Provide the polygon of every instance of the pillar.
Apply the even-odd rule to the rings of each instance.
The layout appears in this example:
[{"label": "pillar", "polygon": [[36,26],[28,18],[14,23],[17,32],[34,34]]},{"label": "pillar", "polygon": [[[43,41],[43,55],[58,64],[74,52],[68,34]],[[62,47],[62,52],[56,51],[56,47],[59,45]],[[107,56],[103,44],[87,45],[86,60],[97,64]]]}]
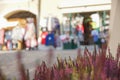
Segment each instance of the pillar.
[{"label": "pillar", "polygon": [[111,11],[110,24],[110,37],[108,47],[109,45],[112,55],[115,56],[117,52],[118,43],[119,45],[120,43],[120,7],[119,3],[120,5],[120,0],[112,0],[112,6]]}]

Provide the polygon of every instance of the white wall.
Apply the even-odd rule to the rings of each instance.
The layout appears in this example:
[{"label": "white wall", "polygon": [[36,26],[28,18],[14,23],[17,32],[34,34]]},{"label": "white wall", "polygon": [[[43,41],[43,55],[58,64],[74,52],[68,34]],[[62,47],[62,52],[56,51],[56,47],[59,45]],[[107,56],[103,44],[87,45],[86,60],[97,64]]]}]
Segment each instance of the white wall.
[{"label": "white wall", "polygon": [[49,16],[55,16],[59,18],[61,17],[61,13],[58,7],[59,1],[61,0],[51,0],[53,1],[49,0],[41,0],[41,11],[40,15],[41,13],[41,18],[43,18]]}]

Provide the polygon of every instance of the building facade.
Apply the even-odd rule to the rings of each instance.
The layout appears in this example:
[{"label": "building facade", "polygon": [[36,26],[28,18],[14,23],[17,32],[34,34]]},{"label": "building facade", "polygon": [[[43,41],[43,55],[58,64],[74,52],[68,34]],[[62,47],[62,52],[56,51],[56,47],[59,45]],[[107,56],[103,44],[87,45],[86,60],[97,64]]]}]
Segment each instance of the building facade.
[{"label": "building facade", "polygon": [[[40,11],[40,19],[42,19],[43,18],[52,15],[50,16],[55,16],[59,18],[60,19],[62,18],[62,14],[67,13],[73,13],[88,12],[99,11],[110,10],[111,8],[111,0],[97,0],[99,1],[93,0],[91,1],[87,0],[83,1],[79,0],[55,0],[51,2],[50,0],[39,0],[41,1],[37,0],[13,0],[9,1],[5,0],[1,0],[0,3],[1,6],[0,11],[1,16],[7,17],[12,14],[14,14],[18,12],[25,11],[31,12],[33,14],[37,16],[38,15],[38,11]],[[40,2],[40,5],[38,5],[39,3],[37,2]],[[39,8],[37,7],[40,7],[40,10],[38,10]]]},{"label": "building facade", "polygon": [[[39,29],[45,25],[43,24],[47,24],[46,23],[45,19],[49,17],[55,17],[59,19],[60,23],[61,24],[65,23],[64,22],[64,17],[68,17],[69,19],[72,18],[72,15],[76,15],[83,14],[83,15],[87,13],[87,14],[90,13],[90,14],[93,13],[105,11],[110,11],[111,7],[111,0],[97,0],[99,1],[93,0],[91,1],[87,0],[81,1],[83,0],[52,0],[54,1],[46,0],[9,0],[11,1],[5,0],[1,0],[0,3],[1,7],[0,8],[0,16],[1,16],[7,19],[8,20],[17,20],[19,19],[17,18],[22,19],[20,18],[25,19],[30,17],[34,18],[36,33],[37,36],[39,36],[40,32],[39,34],[40,30]],[[62,34],[64,33],[63,30],[63,26],[61,25],[60,30]],[[71,29],[70,27],[68,30]],[[24,23],[24,20],[23,21]]]}]

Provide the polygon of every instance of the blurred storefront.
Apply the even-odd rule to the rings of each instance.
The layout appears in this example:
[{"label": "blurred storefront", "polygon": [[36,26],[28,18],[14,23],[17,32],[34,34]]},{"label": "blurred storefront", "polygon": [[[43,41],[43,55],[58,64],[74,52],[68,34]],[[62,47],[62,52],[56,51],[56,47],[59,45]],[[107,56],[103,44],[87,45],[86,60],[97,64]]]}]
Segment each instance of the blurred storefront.
[{"label": "blurred storefront", "polygon": [[[41,26],[41,22],[43,22],[45,22],[41,20],[46,19],[47,19],[47,23],[45,23],[48,26],[45,26],[46,27],[50,29],[50,28],[54,29],[57,27],[51,27],[57,24],[52,23],[51,25],[48,24],[51,23],[50,19],[53,21],[51,22],[57,22],[58,24],[59,20],[59,17],[57,17],[61,15],[57,6],[59,2],[59,0],[54,0],[53,3],[54,4],[47,4],[46,6],[46,3],[50,3],[52,1],[48,0],[10,0],[12,1],[5,0],[1,0],[0,3],[1,6],[0,11],[1,16],[5,18],[7,21],[11,22],[18,21],[19,23],[19,25],[17,25],[9,29],[5,30],[4,37],[5,35],[6,37],[5,33],[9,32],[7,33],[11,35],[13,34],[11,34],[12,30],[14,32],[17,30],[18,33],[15,33],[17,34],[13,36],[15,36],[19,39],[16,39],[20,41],[17,42],[16,40],[12,41],[12,43],[11,45],[11,40],[8,41],[12,47],[12,48],[16,46],[16,44],[19,48],[16,49],[23,49],[27,47],[28,48],[32,47],[36,47],[35,43],[36,44],[37,44],[37,40],[43,31],[42,32],[42,27],[44,27],[42,24]],[[29,34],[32,30],[33,32],[35,34],[31,34],[32,36],[27,35],[27,39],[29,40],[25,41],[24,40],[25,34]],[[2,47],[6,47],[3,49],[8,50],[15,50],[13,49],[7,49],[7,44],[5,43],[0,45],[2,45]],[[34,26],[35,27],[27,30],[31,30],[31,31],[26,32],[27,26]],[[32,40],[30,44],[30,40],[28,38],[28,37],[30,38],[31,37],[33,41]],[[18,35],[19,33],[24,34],[20,36]],[[58,29],[57,32],[60,33],[60,29]],[[20,32],[20,30],[23,30],[23,33]],[[51,18],[48,17],[51,16],[53,17]],[[20,38],[21,36],[22,40],[18,38]],[[58,27],[59,28],[60,28],[59,24]],[[15,44],[14,46],[13,44],[14,42]],[[33,46],[30,45],[34,44],[33,45]],[[36,38],[36,43],[35,41]],[[48,10],[49,8],[49,12]],[[49,22],[48,21],[49,19]],[[30,22],[30,25],[29,24]],[[32,23],[34,24],[31,24]],[[43,23],[42,23],[43,24],[45,24]]]},{"label": "blurred storefront", "polygon": [[[78,23],[83,25],[83,21],[88,21],[89,24],[89,19],[84,20],[84,18],[88,17],[92,15],[97,14],[98,16],[97,23],[97,27],[101,28],[102,25],[104,28],[108,28],[108,27],[104,27],[110,25],[109,24],[109,20],[111,5],[111,0],[93,0],[91,1],[87,0],[81,1],[83,0],[53,0],[51,5],[46,3],[51,3],[51,1],[49,0],[10,0],[12,1],[5,0],[1,0],[0,3],[1,6],[0,11],[1,16],[5,18],[8,22],[18,21],[19,23],[20,24],[13,27],[9,27],[9,29],[5,29],[5,34],[3,30],[1,33],[4,33],[5,36],[3,37],[5,38],[6,35],[9,35],[9,38],[12,31],[15,32],[17,31],[16,35],[13,35],[19,37],[17,38],[18,42],[15,41],[17,40],[12,40],[12,45],[11,43],[11,39],[5,40],[5,42],[9,41],[8,42],[8,44],[13,48],[14,47],[13,51],[15,48],[16,50],[16,45],[20,47],[18,49],[23,49],[27,47],[29,49],[31,45],[32,44],[33,44],[32,48],[37,46],[36,45],[39,43],[41,43],[41,38],[42,33],[46,32],[48,33],[52,31],[53,32],[58,34],[54,34],[58,37],[59,36],[63,42],[69,41],[70,40],[64,40],[64,37],[67,36],[67,39],[72,35],[72,40],[74,35],[73,35],[75,28]],[[90,28],[85,29],[85,27],[82,28],[82,33],[89,33],[90,29],[89,31]],[[7,48],[7,43],[4,44],[6,45],[6,46],[2,45],[6,50]],[[34,34],[30,34],[33,36],[27,35],[27,36],[24,34],[28,34],[32,32]],[[29,24],[30,28],[29,30],[27,27]],[[33,40],[31,44],[30,41],[30,40]],[[23,32],[23,33],[19,31],[22,30]],[[19,32],[21,35],[18,36]],[[80,29],[78,28],[77,28],[78,30]],[[24,38],[26,36],[25,40]],[[12,49],[10,48],[11,49],[7,49],[10,50]],[[35,41],[38,40],[37,42]],[[72,41],[75,42],[77,41]],[[28,29],[28,31],[26,30]],[[14,42],[14,46],[13,44]],[[93,24],[94,26],[94,23]],[[31,27],[32,26],[34,27]],[[65,34],[67,35],[64,35]]]},{"label": "blurred storefront", "polygon": [[111,0],[96,0],[98,1],[94,0],[91,1],[87,0],[82,1],[80,0],[66,0],[68,1],[62,0],[60,4],[59,3],[59,8],[61,11],[63,15],[63,22],[62,33],[64,34],[69,33],[70,36],[74,36],[75,33],[76,35],[76,29],[78,25],[83,27],[82,29],[82,33],[84,37],[84,40],[85,44],[91,44],[91,38],[90,40],[91,34],[90,36],[92,29],[96,29],[100,31],[104,30],[109,28],[109,20],[110,14],[111,4]]},{"label": "blurred storefront", "polygon": [[[35,42],[37,34],[37,16],[38,12],[37,7],[37,0],[9,0],[11,1],[5,0],[1,0],[0,3],[1,7],[0,9],[0,13],[1,15],[0,16],[6,21],[5,23],[2,19],[1,21],[4,24],[16,22],[18,23],[15,25],[11,24],[13,25],[3,25],[0,27],[1,29],[0,28],[2,35],[3,35],[2,40],[3,43],[0,44],[1,48],[1,50],[18,50],[25,49],[27,46],[27,42],[31,41],[30,46]],[[4,30],[4,34],[3,32]]]},{"label": "blurred storefront", "polygon": [[[27,46],[28,48],[27,44],[28,40],[30,41],[29,45],[31,45],[28,47],[32,47],[32,42],[35,42],[36,40],[36,33],[37,35],[36,30],[36,15],[32,14],[31,12],[25,11],[20,11],[16,12],[12,12],[12,14],[8,16],[6,16],[7,20],[6,18],[6,22],[3,22],[4,24],[18,22],[14,25],[15,24],[11,25],[2,25],[1,30],[2,30],[5,32],[1,34],[3,34],[3,43],[0,44],[1,46],[1,50],[18,50],[25,49]],[[34,48],[36,46],[35,44]]]}]

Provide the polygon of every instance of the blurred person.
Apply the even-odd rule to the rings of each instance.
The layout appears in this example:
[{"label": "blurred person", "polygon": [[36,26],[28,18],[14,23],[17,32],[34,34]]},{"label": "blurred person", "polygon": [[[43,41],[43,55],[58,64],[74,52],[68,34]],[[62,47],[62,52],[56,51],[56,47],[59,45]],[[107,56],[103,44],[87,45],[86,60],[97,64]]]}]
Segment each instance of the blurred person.
[{"label": "blurred person", "polygon": [[0,50],[1,50],[4,43],[4,37],[5,33],[4,29],[0,29]]},{"label": "blurred person", "polygon": [[24,38],[26,46],[26,49],[29,50],[31,49],[31,42],[33,38],[34,40],[35,30],[34,19],[32,18],[27,18],[27,22],[26,31]]},{"label": "blurred person", "polygon": [[26,50],[30,50],[31,45],[31,41],[32,40],[28,39],[26,41],[25,39]]},{"label": "blurred person", "polygon": [[[24,42],[25,29],[22,26],[18,24],[17,26],[12,29],[12,32],[8,34],[8,36],[7,39],[10,39],[11,40],[10,38],[12,38],[12,42],[13,42],[14,46],[15,49],[22,49],[23,48],[22,45],[24,45],[24,44],[22,44]],[[15,45],[17,48],[15,48]],[[17,43],[17,46],[16,46]],[[19,35],[18,35],[19,34]],[[11,35],[12,35],[12,36]],[[11,36],[11,37],[10,36]]]},{"label": "blurred person", "polygon": [[110,35],[109,34],[109,29],[105,29],[104,34],[105,32],[105,42],[104,46],[106,46],[107,47]]},{"label": "blurred person", "polygon": [[40,36],[38,37],[41,37],[41,44],[44,45],[46,44],[46,36],[48,35],[47,28],[42,28],[42,32]]},{"label": "blurred person", "polygon": [[51,46],[55,47],[55,36],[53,32],[49,31],[48,35],[46,37],[46,46]]},{"label": "blurred person", "polygon": [[35,34],[34,34],[32,38],[31,39],[31,49],[33,50],[37,49],[37,45],[38,45]]},{"label": "blurred person", "polygon": [[58,33],[56,33],[55,36],[55,45],[56,49],[57,47],[61,47],[61,41],[60,37]]},{"label": "blurred person", "polygon": [[92,29],[91,34],[91,35],[93,39],[94,44],[96,44],[100,46],[100,42],[99,39],[100,41],[99,35],[99,31],[95,29]]},{"label": "blurred person", "polygon": [[84,40],[84,35],[83,37],[84,32],[84,28],[82,24],[78,21],[77,23],[76,30],[76,35],[78,36],[78,40],[80,44],[83,44]]},{"label": "blurred person", "polygon": [[105,37],[106,39],[105,31],[103,30],[104,31],[100,31],[100,35],[101,45],[106,43]]},{"label": "blurred person", "polygon": [[90,23],[92,22],[92,18],[91,20],[90,16],[86,15],[83,20],[84,32],[84,43],[85,45],[89,45],[90,44],[90,40],[91,36],[90,37],[91,33],[91,27],[92,27]]}]

